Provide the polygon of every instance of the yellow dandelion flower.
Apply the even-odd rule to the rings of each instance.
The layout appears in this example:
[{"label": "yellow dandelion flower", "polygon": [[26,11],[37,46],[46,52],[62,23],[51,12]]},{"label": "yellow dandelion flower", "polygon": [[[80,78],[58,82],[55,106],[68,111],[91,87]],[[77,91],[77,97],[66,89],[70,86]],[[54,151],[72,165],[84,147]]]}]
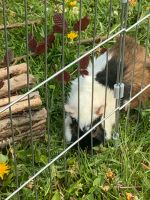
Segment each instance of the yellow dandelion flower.
[{"label": "yellow dandelion flower", "polygon": [[9,173],[10,169],[10,167],[5,163],[0,163],[0,178],[3,180],[5,173],[7,175]]},{"label": "yellow dandelion flower", "polygon": [[70,3],[69,1],[69,6],[74,7],[76,6],[77,2],[78,1],[71,1]]},{"label": "yellow dandelion flower", "polygon": [[133,195],[130,193],[126,193],[126,199],[129,200],[134,200],[135,199]]},{"label": "yellow dandelion flower", "polygon": [[129,4],[132,6],[135,6],[137,2],[137,0],[129,0]]},{"label": "yellow dandelion flower", "polygon": [[106,177],[110,179],[113,179],[114,177],[114,173],[110,170],[106,173]]},{"label": "yellow dandelion flower", "polygon": [[71,40],[72,43],[74,39],[78,37],[78,34],[76,32],[72,31],[71,32],[67,34],[67,38]]}]

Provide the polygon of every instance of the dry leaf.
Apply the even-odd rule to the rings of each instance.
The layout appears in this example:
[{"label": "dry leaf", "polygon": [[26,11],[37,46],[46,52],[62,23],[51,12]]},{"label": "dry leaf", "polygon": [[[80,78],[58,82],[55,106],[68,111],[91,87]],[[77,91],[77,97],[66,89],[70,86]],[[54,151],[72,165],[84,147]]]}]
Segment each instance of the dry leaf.
[{"label": "dry leaf", "polygon": [[86,56],[79,61],[80,69],[85,69],[83,70],[87,69],[87,68],[89,64],[90,59],[90,55],[88,55]]},{"label": "dry leaf", "polygon": [[[29,189],[33,189],[34,185],[34,180],[31,180],[25,187]],[[30,177],[29,176],[29,178],[30,178]]]},{"label": "dry leaf", "polygon": [[53,41],[54,43],[55,37],[54,33],[49,33],[51,34],[47,35],[47,44],[48,48],[51,48],[52,46]]},{"label": "dry leaf", "polygon": [[66,33],[68,25],[66,20],[63,18],[63,14],[61,13],[55,13],[53,17],[54,24],[53,31],[56,33],[63,33],[63,29],[64,29],[64,33]]},{"label": "dry leaf", "polygon": [[109,185],[105,185],[100,187],[102,188],[101,189],[106,192],[110,189],[110,186]]},{"label": "dry leaf", "polygon": [[26,186],[26,188],[31,189],[33,189],[34,184],[31,182],[29,182]]},{"label": "dry leaf", "polygon": [[40,42],[42,43],[37,44],[35,51],[36,55],[40,55],[44,53],[45,51],[45,42]]},{"label": "dry leaf", "polygon": [[64,79],[64,84],[68,83],[70,80],[70,74],[68,72],[64,71],[64,76],[62,73],[58,75],[54,78],[57,78],[55,79],[62,83],[63,81],[63,77]]},{"label": "dry leaf", "polygon": [[12,49],[8,49],[6,53],[5,54],[4,59],[4,63],[3,61],[4,66],[10,65],[12,62],[14,57],[14,53]]},{"label": "dry leaf", "polygon": [[32,52],[36,52],[35,51],[37,45],[37,42],[34,36],[30,34],[28,37],[28,44],[29,48]]},{"label": "dry leaf", "polygon": [[144,169],[149,170],[150,170],[150,165],[146,165],[143,163],[141,163]]},{"label": "dry leaf", "polygon": [[81,31],[84,31],[88,26],[90,21],[88,17],[86,16],[84,17],[80,20],[75,23],[73,29],[75,31],[79,31],[80,29],[80,25],[81,27]]},{"label": "dry leaf", "polygon": [[88,75],[90,73],[86,70],[80,70],[80,73],[83,77]]}]

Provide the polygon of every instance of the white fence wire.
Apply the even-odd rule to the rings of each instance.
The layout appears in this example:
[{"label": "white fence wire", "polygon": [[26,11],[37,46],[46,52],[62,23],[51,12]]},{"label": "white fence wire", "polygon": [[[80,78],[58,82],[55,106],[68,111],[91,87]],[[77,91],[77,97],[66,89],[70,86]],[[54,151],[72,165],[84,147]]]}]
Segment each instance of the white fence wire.
[{"label": "white fence wire", "polygon": [[[94,52],[100,47],[107,43],[117,36],[124,33],[125,34],[127,33],[136,27],[137,27],[147,20],[150,20],[150,14],[148,14],[139,20],[131,26],[127,28],[123,28],[114,34],[110,36],[104,41],[95,46],[88,51],[84,53],[84,54],[65,66],[64,68],[62,65],[61,70],[60,70],[55,73],[51,76],[47,78],[43,81],[25,93],[20,97],[10,103],[1,109],[0,108],[0,113],[2,113],[6,110],[10,108],[25,97],[29,95],[44,85],[49,82],[57,76],[66,70],[70,68],[75,64],[79,62],[81,59]],[[103,122],[113,114],[117,111],[119,111],[126,107],[129,104],[137,97],[149,88],[150,88],[150,84],[141,89],[141,91],[139,92],[123,105],[115,108],[115,110],[111,111],[110,114],[106,116],[91,128],[83,135],[70,145],[67,147],[60,153],[54,158],[48,162],[48,163],[21,185],[12,193],[6,198],[6,200],[10,199],[14,196],[23,188],[29,183],[37,177],[45,170],[49,167],[56,161],[66,154],[69,150],[85,137],[93,130],[99,125]],[[126,0],[125,2],[122,3],[126,3]]]}]

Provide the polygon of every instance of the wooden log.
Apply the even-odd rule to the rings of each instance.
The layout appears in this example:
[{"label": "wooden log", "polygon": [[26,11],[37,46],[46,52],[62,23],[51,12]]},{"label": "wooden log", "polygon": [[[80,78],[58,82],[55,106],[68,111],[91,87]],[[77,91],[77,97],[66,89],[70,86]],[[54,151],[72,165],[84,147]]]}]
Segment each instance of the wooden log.
[{"label": "wooden log", "polygon": [[[30,121],[30,117],[28,112],[23,112],[25,113],[21,113],[21,115],[15,116],[13,116],[12,123],[14,128],[17,127],[28,124]],[[37,111],[33,111],[31,112],[32,118],[32,122],[33,124],[38,121],[42,121],[40,120],[48,118],[47,117],[47,112],[45,108],[42,109]],[[7,118],[0,121],[0,132],[7,129],[11,128],[11,122],[10,118]]]},{"label": "wooden log", "polygon": [[[80,42],[80,44],[85,44],[83,45],[88,44],[94,43],[93,42],[94,40],[95,43],[99,43],[107,39],[107,36],[98,36],[100,35],[96,36],[95,38],[91,37],[92,38],[82,39]],[[79,44],[78,40],[77,43],[78,44]]]},{"label": "wooden log", "polygon": [[[12,136],[14,133],[15,137],[17,134],[21,134],[21,133],[26,131],[30,131],[30,124],[26,124],[28,125],[24,125],[19,127],[15,127],[15,129],[13,126],[13,133],[11,129],[12,128],[6,129],[0,132],[0,140],[4,140],[2,139]],[[35,130],[35,128],[40,127],[40,126],[45,127],[46,121],[46,119],[44,119],[42,120],[37,122],[32,125],[32,127],[31,131]]]},{"label": "wooden log", "polygon": [[[17,28],[22,27],[24,28],[25,24],[25,22],[21,23],[17,23],[11,24],[6,25],[6,28],[9,29]],[[35,20],[31,21],[28,21],[28,25],[37,25],[41,24],[42,20]],[[0,25],[0,30],[4,30],[5,26],[4,28],[4,25]]]},{"label": "wooden log", "polygon": [[[10,79],[10,92],[12,93],[18,91],[19,89],[23,89],[23,88],[27,87],[27,74],[20,74],[22,75],[15,76]],[[4,80],[4,84],[2,88],[0,90],[0,98],[5,97],[3,96],[8,96],[8,80]],[[33,85],[35,83],[35,79],[33,75],[30,74],[29,77],[29,85]]]},{"label": "wooden log", "polygon": [[[21,138],[25,136],[29,136],[27,137],[31,138],[31,136],[40,134],[40,131],[45,130],[46,130],[46,128],[45,124],[41,124],[43,125],[40,125],[32,129],[32,134],[30,130],[24,131],[20,133],[19,134],[14,136],[14,140],[15,138],[19,138],[20,137]],[[0,142],[4,142],[2,141],[6,139],[4,138],[5,139],[1,138]],[[11,134],[11,137],[7,137],[7,138],[11,138],[12,136]]]},{"label": "wooden log", "polygon": [[[43,130],[39,130],[32,133],[33,135],[32,134],[33,138],[32,136],[33,141],[35,141],[39,140],[39,139],[44,137],[46,130],[44,129]],[[15,136],[14,138],[14,142],[15,144],[19,142],[20,144],[20,141],[25,139],[27,141],[31,141],[31,137],[29,137],[29,135],[25,133],[24,134]],[[8,138],[2,141],[0,141],[0,149],[5,148],[7,146],[12,144],[13,142],[13,138],[11,137],[9,138]]]},{"label": "wooden log", "polygon": [[[14,76],[28,72],[27,71],[27,64],[26,63],[22,63],[20,64],[9,66],[9,74],[12,76]],[[2,79],[2,80],[7,78],[7,67],[3,68],[0,68],[0,79]]]},{"label": "wooden log", "polygon": [[[15,103],[11,108],[12,115],[13,114],[14,114],[24,111],[28,110],[29,108],[28,100],[26,100],[24,101]],[[42,104],[42,102],[40,98],[40,96],[36,96],[36,97],[30,100],[30,105],[31,109],[39,108]],[[5,118],[3,117],[9,116],[10,113],[8,108],[7,110],[6,108],[6,110],[0,113],[0,119]],[[2,110],[4,107],[1,107]]]},{"label": "wooden log", "polygon": [[[0,107],[4,106],[8,104],[9,104],[9,98],[5,97],[7,98],[4,98],[0,99]],[[23,96],[24,95],[17,95],[15,96],[11,96],[10,99],[10,103],[19,98]],[[33,93],[29,94],[29,98],[31,99],[40,94],[39,93],[38,91],[34,91],[36,92],[31,92]],[[28,96],[25,97],[18,102],[20,102],[28,99]]]}]

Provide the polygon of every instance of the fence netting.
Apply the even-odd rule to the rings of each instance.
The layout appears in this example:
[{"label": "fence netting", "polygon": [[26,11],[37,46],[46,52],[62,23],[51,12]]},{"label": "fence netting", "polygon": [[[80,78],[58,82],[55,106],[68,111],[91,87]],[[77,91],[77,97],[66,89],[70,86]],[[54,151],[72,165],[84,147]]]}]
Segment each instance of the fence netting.
[{"label": "fence netting", "polygon": [[[83,167],[82,163],[88,163],[87,154],[93,157],[97,154],[100,161],[103,152],[113,148],[120,149],[125,140],[124,152],[129,142],[128,136],[132,136],[134,141],[141,132],[148,132],[149,128],[148,122],[142,122],[146,124],[141,126],[141,115],[143,108],[147,108],[143,100],[148,93],[150,88],[149,76],[147,69],[150,62],[149,56],[150,33],[150,6],[148,1],[117,1],[113,0],[101,1],[73,1],[69,0],[57,1],[26,1],[9,1],[1,0],[0,5],[0,46],[0,57],[2,61],[0,68],[0,142],[1,154],[7,155],[7,163],[10,167],[10,174],[0,181],[1,188],[0,199],[77,199],[71,195],[71,189],[67,190],[67,196],[63,195],[62,189],[66,184],[67,189],[72,183],[69,179],[69,175],[74,182],[79,177],[75,175],[75,171]],[[76,188],[78,199],[85,198],[80,196],[81,188]],[[95,106],[99,100],[102,104],[96,110]],[[74,136],[67,135],[71,130],[75,130]],[[127,162],[124,158],[124,164],[121,169],[122,173]],[[109,161],[103,157],[102,161],[108,163]],[[95,167],[102,162],[93,163]],[[108,159],[113,160],[111,153]],[[78,166],[74,165],[77,158]],[[98,130],[102,134],[97,136]],[[143,47],[138,49],[137,44]],[[141,67],[139,73],[137,66]],[[76,107],[72,107],[74,101]],[[87,164],[90,169],[93,167]],[[128,84],[123,81],[127,80]],[[150,116],[145,114],[147,118]]]}]

